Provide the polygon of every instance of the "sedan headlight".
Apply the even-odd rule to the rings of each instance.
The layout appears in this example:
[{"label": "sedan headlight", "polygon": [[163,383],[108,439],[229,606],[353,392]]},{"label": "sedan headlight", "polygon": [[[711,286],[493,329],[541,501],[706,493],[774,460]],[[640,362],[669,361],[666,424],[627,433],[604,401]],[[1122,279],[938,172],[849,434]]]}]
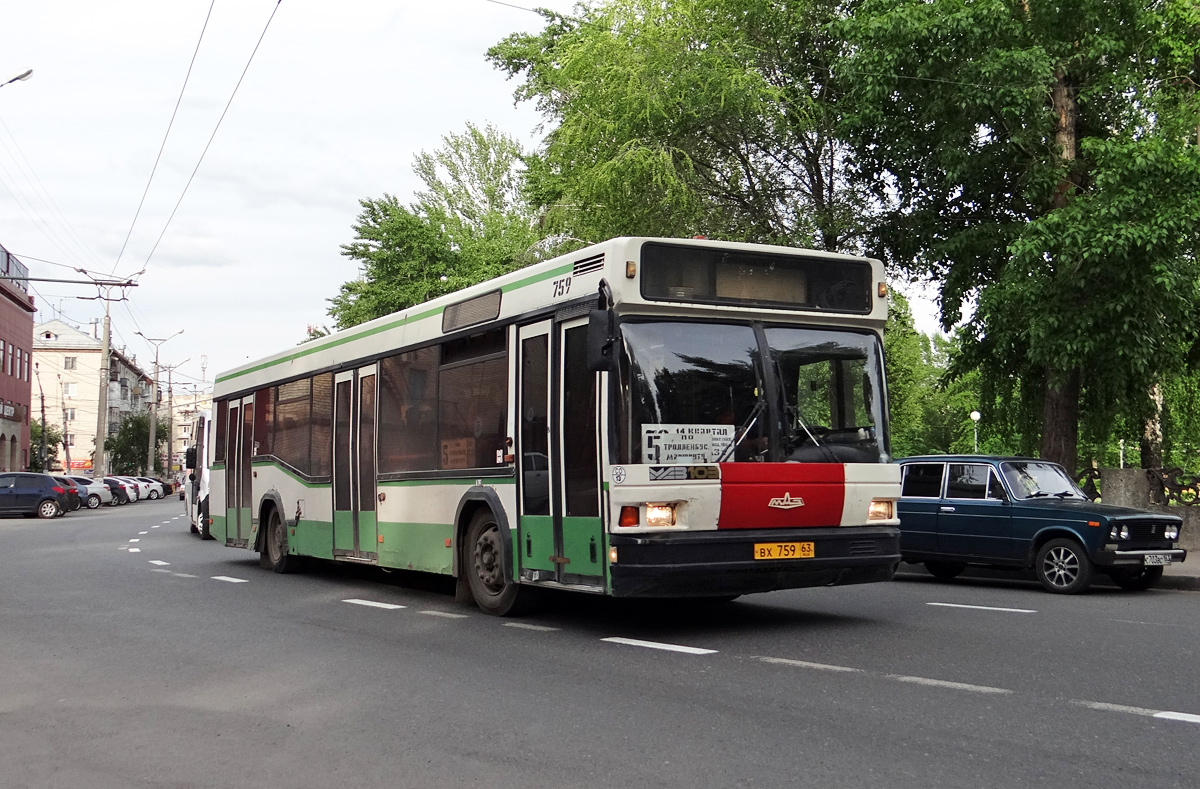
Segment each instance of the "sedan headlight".
[{"label": "sedan headlight", "polygon": [[1110,539],[1118,539],[1125,540],[1129,539],[1130,533],[1128,525],[1122,525],[1114,524],[1110,529]]},{"label": "sedan headlight", "polygon": [[1165,527],[1164,532],[1164,537],[1168,540],[1174,541],[1178,539],[1180,530],[1178,525],[1170,524]]}]

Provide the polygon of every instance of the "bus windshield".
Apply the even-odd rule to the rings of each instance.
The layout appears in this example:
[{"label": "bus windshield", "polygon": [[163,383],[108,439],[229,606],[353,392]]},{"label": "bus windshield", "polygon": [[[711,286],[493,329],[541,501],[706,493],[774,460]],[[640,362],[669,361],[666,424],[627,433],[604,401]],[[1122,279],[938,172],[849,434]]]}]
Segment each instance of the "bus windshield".
[{"label": "bus windshield", "polygon": [[888,461],[884,411],[881,354],[874,334],[839,330],[664,321],[623,323],[621,450],[622,462],[662,464],[774,461],[845,463]]}]

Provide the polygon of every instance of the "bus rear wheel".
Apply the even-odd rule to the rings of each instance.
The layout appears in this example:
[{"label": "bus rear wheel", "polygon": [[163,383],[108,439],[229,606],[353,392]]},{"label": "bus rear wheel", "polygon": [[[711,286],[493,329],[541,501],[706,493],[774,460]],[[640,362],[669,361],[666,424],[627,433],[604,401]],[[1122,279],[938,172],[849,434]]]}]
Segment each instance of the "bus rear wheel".
[{"label": "bus rear wheel", "polygon": [[271,569],[278,573],[290,573],[298,570],[299,558],[288,553],[287,530],[277,509],[271,508],[265,533],[263,537],[264,542],[263,549],[260,554],[260,565],[265,568]]},{"label": "bus rear wheel", "polygon": [[508,560],[499,526],[491,509],[483,509],[474,514],[466,533],[465,552],[462,572],[466,574],[471,594],[477,605],[483,612],[497,616],[514,616],[528,611],[533,602],[534,589],[523,587],[513,579],[506,580],[505,567]]}]

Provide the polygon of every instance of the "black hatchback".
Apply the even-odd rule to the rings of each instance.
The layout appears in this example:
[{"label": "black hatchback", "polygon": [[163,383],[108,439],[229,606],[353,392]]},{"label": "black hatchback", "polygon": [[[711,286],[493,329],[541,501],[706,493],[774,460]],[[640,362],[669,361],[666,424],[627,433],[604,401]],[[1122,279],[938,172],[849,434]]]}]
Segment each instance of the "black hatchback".
[{"label": "black hatchback", "polygon": [[103,483],[108,486],[113,494],[113,498],[109,506],[116,506],[128,503],[130,499],[129,491],[127,485],[122,481],[112,477],[103,477]]},{"label": "black hatchback", "polygon": [[52,518],[65,513],[70,509],[66,487],[47,474],[20,472],[0,474],[0,514],[18,514],[30,517]]}]

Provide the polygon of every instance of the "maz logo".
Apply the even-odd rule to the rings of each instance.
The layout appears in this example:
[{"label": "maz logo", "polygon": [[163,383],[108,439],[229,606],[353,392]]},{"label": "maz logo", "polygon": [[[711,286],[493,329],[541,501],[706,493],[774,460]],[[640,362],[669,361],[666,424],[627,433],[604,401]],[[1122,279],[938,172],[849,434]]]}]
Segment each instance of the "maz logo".
[{"label": "maz logo", "polygon": [[790,492],[785,492],[785,496],[770,499],[768,506],[773,508],[784,509],[786,510],[804,506],[804,502],[802,498],[798,497],[794,498],[790,497]]}]

